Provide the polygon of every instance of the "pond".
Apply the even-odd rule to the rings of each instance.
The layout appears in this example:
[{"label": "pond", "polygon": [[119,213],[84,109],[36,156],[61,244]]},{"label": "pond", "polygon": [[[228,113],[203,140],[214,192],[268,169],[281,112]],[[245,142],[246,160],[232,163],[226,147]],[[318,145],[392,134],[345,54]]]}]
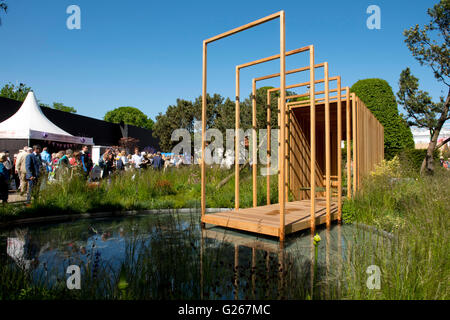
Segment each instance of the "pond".
[{"label": "pond", "polygon": [[[208,225],[201,230],[199,213],[181,214],[160,213],[117,218],[85,219],[62,223],[33,225],[0,231],[1,265],[8,265],[16,272],[26,273],[33,284],[66,292],[67,266],[79,265],[81,273],[81,289],[76,291],[76,297],[86,299],[112,298],[147,299],[299,299],[315,297],[332,297],[339,285],[338,279],[350,245],[368,233],[350,225],[334,225],[329,231],[322,229],[317,230],[322,239],[318,245],[317,270],[314,269],[314,248],[309,231],[289,236],[282,249],[275,238],[256,236],[250,233],[239,232]],[[126,291],[117,289],[119,280],[125,281],[127,285]]]}]

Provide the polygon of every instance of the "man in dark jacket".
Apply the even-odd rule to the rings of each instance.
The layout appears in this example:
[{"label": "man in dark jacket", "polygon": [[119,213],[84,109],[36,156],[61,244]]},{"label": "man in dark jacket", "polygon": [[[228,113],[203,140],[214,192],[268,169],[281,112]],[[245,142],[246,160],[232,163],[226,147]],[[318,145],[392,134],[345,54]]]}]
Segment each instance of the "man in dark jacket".
[{"label": "man in dark jacket", "polygon": [[[27,202],[29,203],[31,200],[31,196],[34,188],[39,186],[39,180],[42,163],[40,156],[41,148],[39,145],[33,145],[33,152],[27,155],[25,160],[26,174],[26,180],[28,181],[28,185]],[[36,188],[36,192],[39,190]]]},{"label": "man in dark jacket", "polygon": [[91,156],[89,152],[88,146],[84,145],[81,152],[81,157],[82,167],[84,172],[86,176],[89,175],[90,172],[93,166],[93,164]]}]

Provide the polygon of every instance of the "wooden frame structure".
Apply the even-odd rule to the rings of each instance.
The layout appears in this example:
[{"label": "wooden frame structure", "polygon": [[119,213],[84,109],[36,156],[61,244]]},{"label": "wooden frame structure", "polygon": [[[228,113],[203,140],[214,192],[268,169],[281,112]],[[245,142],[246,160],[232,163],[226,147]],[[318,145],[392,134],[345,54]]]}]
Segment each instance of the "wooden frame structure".
[{"label": "wooden frame structure", "polygon": [[[347,197],[351,197],[360,185],[361,180],[384,156],[383,146],[384,136],[384,129],[359,98],[346,87],[342,89],[341,76],[329,77],[329,63],[314,64],[314,46],[312,45],[285,52],[285,15],[283,10],[279,12],[203,41],[202,133],[201,188],[201,220],[203,228],[206,223],[278,237],[282,243],[286,234],[309,228],[313,234],[317,225],[324,223],[329,228],[333,219],[341,223],[342,189],[342,179],[341,142],[344,134],[347,144]],[[206,214],[206,196],[205,192],[206,180],[205,148],[206,140],[206,92],[207,44],[278,18],[280,19],[280,54],[241,64],[236,66],[235,155],[235,211]],[[240,139],[239,135],[240,119],[240,69],[279,59],[281,68],[279,73],[252,79],[252,164],[253,208],[240,209],[239,201]],[[257,207],[257,195],[256,82],[270,78],[280,77],[280,86],[267,91],[267,106],[268,146],[267,205]],[[271,115],[270,107],[271,92],[280,91],[278,106],[279,137],[278,160],[278,204],[270,204],[270,156],[272,152],[270,130]],[[309,66],[286,71],[286,57],[297,53],[309,51]],[[286,74],[291,74],[309,70],[309,81],[286,86]],[[286,89],[309,86],[309,93],[286,96]],[[337,202],[332,201],[332,177],[336,180]],[[315,80],[315,69],[324,67],[324,78]],[[317,184],[325,185],[325,199],[316,196],[316,192],[324,193]],[[315,91],[315,84],[324,83],[324,91]],[[298,101],[287,101],[290,99],[309,96],[309,99]],[[330,81],[337,81],[337,89],[330,89]],[[289,202],[288,194],[293,194],[294,201]],[[330,96],[330,92],[337,92],[337,96]],[[351,153],[350,139],[354,145]],[[324,94],[323,98],[315,97]],[[305,173],[309,168],[309,176]]]},{"label": "wooden frame structure", "polygon": [[[285,73],[286,48],[285,43],[285,11],[280,11],[247,24],[218,35],[203,41],[203,52],[202,91],[202,149],[201,172],[201,207],[202,223],[205,217],[206,205],[206,196],[205,192],[206,182],[205,146],[206,138],[206,107],[207,85],[207,45],[213,42],[230,36],[243,31],[273,20],[279,18],[280,22],[280,52],[279,56],[280,62],[280,84],[282,101],[284,101],[286,80]],[[280,201],[280,224],[284,224],[284,201]],[[236,144],[238,147],[239,139],[239,118],[236,117]],[[284,185],[284,168],[281,166],[280,179],[281,185]],[[236,156],[235,165],[239,166],[239,153],[238,148],[235,151]],[[236,106],[236,113],[240,114],[238,94],[237,93]],[[283,115],[281,125],[283,135],[285,124]],[[236,91],[239,92],[239,81],[237,76],[236,87]],[[239,185],[237,184],[235,194],[239,197]],[[280,146],[283,151],[281,154],[284,154],[284,144]],[[284,199],[284,191],[279,198]],[[268,59],[262,60],[270,61],[277,58]],[[284,231],[280,238],[284,239]],[[240,209],[237,206],[236,210]],[[238,71],[235,73],[238,75]]]}]

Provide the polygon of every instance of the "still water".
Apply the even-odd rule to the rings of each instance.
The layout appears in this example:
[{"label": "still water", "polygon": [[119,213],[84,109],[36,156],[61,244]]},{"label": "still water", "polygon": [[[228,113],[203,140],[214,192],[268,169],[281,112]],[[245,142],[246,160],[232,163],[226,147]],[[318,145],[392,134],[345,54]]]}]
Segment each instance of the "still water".
[{"label": "still water", "polygon": [[318,233],[322,239],[318,245],[317,270],[313,271],[314,249],[309,231],[289,236],[282,249],[276,239],[207,225],[206,229],[201,230],[199,220],[200,214],[156,214],[125,217],[94,219],[84,219],[62,223],[33,225],[0,231],[1,262],[10,264],[23,271],[31,274],[33,279],[50,287],[58,283],[64,283],[69,275],[65,273],[69,265],[80,266],[83,286],[88,286],[100,278],[103,295],[107,296],[121,274],[125,276],[136,298],[206,298],[210,299],[283,298],[303,298],[310,292],[311,284],[320,280],[335,278],[351,244],[357,242],[365,233],[351,225],[333,226],[329,231],[319,228]]}]

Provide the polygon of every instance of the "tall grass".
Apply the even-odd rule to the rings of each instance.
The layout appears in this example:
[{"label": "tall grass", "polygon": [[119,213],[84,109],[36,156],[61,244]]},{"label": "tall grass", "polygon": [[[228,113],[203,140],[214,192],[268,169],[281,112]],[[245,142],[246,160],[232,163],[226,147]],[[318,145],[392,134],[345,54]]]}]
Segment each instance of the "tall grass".
[{"label": "tall grass", "polygon": [[[346,298],[354,299],[450,299],[450,293],[450,248],[448,244],[450,240],[450,195],[448,191],[450,187],[450,172],[441,168],[432,176],[420,176],[394,159],[365,180],[363,187],[353,200],[346,203],[346,212],[356,222],[363,223],[392,233],[393,241],[377,241],[374,246],[372,238],[354,243],[344,269],[347,272],[341,275],[342,286],[347,289],[341,295]],[[381,267],[381,290],[369,290],[365,284],[367,279],[366,268],[372,264]]]}]

